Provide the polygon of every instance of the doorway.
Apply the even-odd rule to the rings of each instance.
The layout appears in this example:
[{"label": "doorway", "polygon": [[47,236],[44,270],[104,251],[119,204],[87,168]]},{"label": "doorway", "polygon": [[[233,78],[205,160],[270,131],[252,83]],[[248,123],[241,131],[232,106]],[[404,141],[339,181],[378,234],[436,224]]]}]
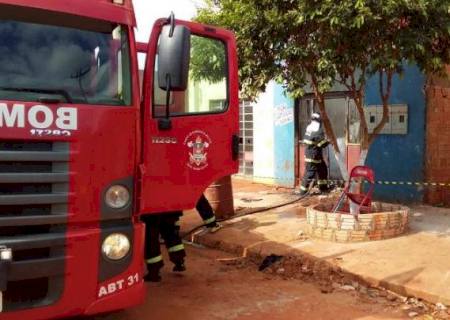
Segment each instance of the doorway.
[{"label": "doorway", "polygon": [[[349,96],[348,92],[330,92],[325,95],[325,107],[339,145],[339,149],[347,155],[348,147],[359,146],[360,128],[359,121],[354,102]],[[305,167],[304,156],[305,147],[302,143],[306,129],[314,112],[320,112],[314,95],[310,94],[296,101],[295,107],[296,119],[295,123],[296,155],[296,185],[299,185],[303,176]],[[324,152],[324,158],[328,165],[329,179],[341,181],[342,177],[333,147],[329,145]]]}]

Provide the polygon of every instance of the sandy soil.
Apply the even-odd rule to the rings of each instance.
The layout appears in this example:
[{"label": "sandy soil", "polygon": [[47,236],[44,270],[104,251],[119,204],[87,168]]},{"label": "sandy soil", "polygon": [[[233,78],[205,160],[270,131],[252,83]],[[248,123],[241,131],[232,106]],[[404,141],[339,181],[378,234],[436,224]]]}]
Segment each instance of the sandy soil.
[{"label": "sandy soil", "polygon": [[239,319],[269,319],[273,320],[282,319],[331,319],[335,320],[344,319],[407,319],[406,313],[399,308],[357,296],[357,293],[336,291],[329,294],[322,293],[320,288],[311,283],[306,283],[299,280],[286,280],[276,275],[259,272],[256,266],[241,260],[235,260],[232,256],[218,251],[207,249],[188,247],[187,272],[180,275],[171,272],[171,267],[168,262],[163,273],[163,282],[156,284],[149,284],[149,295],[144,305],[128,310],[107,315],[97,316],[91,320],[139,320],[143,319],[162,320],[183,320],[222,319],[226,320]]}]

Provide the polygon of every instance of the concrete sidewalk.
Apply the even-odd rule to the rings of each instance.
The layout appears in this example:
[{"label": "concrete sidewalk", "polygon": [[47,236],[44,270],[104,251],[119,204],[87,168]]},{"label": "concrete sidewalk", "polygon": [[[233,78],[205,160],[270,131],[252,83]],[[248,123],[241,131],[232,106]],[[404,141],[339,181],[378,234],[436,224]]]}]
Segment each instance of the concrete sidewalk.
[{"label": "concrete sidewalk", "polygon": [[[225,228],[214,234],[202,232],[192,237],[196,242],[212,247],[255,259],[259,261],[266,256],[272,254],[283,255],[286,261],[295,261],[286,267],[291,273],[306,274],[310,273],[315,277],[328,277],[335,279],[341,275],[350,276],[366,285],[386,288],[403,296],[410,296],[422,299],[432,303],[442,303],[450,306],[450,209],[414,205],[411,209],[410,232],[400,237],[388,240],[359,243],[341,244],[310,239],[306,235],[306,207],[320,201],[320,197],[315,196],[289,206],[236,218],[225,223]],[[234,179],[233,184],[235,199],[235,205],[240,213],[257,208],[261,209],[290,201],[295,199],[288,190],[253,183],[240,179]],[[182,230],[189,230],[202,223],[196,212],[186,212],[182,222]]]}]

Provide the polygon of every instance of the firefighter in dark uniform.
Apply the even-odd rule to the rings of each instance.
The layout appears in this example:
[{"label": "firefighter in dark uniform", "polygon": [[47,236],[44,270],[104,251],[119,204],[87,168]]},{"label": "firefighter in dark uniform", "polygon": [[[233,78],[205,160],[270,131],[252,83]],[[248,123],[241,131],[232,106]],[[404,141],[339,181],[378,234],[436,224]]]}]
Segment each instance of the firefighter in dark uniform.
[{"label": "firefighter in dark uniform", "polygon": [[200,215],[202,219],[204,224],[208,229],[211,233],[213,233],[219,230],[222,226],[217,221],[213,210],[209,202],[205,196],[206,195],[202,194],[196,205],[196,209]]},{"label": "firefighter in dark uniform", "polygon": [[[196,209],[201,217],[203,221],[203,226],[205,226],[210,233],[215,233],[223,227],[217,220],[212,207],[206,197],[202,194],[196,205]],[[175,224],[178,232],[180,231],[181,225],[179,219]]]},{"label": "firefighter in dark uniform", "polygon": [[306,130],[303,142],[306,146],[305,155],[305,171],[300,188],[300,192],[295,192],[298,194],[303,195],[307,193],[309,185],[313,181],[317,181],[320,191],[324,192],[328,191],[328,185],[327,181],[328,171],[327,166],[323,158],[323,149],[328,146],[329,143],[325,136],[322,125],[320,114],[316,113],[313,113],[311,121]]},{"label": "firefighter in dark uniform", "polygon": [[160,271],[164,264],[160,248],[160,235],[161,235],[169,254],[170,261],[174,264],[173,271],[178,272],[186,271],[184,260],[186,255],[182,241],[179,235],[178,229],[176,225],[182,213],[181,211],[175,211],[161,214],[147,215],[142,217],[143,222],[146,224],[145,243],[145,258],[148,272],[146,276],[144,277],[145,281],[157,282],[161,280]]}]

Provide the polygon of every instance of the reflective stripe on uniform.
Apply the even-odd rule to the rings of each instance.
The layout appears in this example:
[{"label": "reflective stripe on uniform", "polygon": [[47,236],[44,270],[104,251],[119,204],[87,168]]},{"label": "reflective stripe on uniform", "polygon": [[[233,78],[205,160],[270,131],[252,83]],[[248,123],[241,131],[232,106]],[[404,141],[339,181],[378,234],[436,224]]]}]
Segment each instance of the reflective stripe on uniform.
[{"label": "reflective stripe on uniform", "polygon": [[307,187],[304,186],[300,186],[300,190],[303,191],[307,191]]},{"label": "reflective stripe on uniform", "polygon": [[178,219],[175,223],[175,226],[180,226],[181,224],[181,223]]},{"label": "reflective stripe on uniform", "polygon": [[324,140],[320,141],[317,145],[318,147],[322,147],[324,145],[328,142],[325,138]]},{"label": "reflective stripe on uniform", "polygon": [[306,139],[305,140],[304,138],[303,143],[310,145],[315,145],[316,143],[314,141]]},{"label": "reflective stripe on uniform", "polygon": [[326,185],[327,184],[327,180],[318,180],[318,185]]},{"label": "reflective stripe on uniform", "polygon": [[169,252],[171,253],[180,251],[184,250],[184,246],[183,244],[179,244],[174,246],[173,246],[168,249]]},{"label": "reflective stripe on uniform", "polygon": [[146,260],[147,264],[154,264],[158,262],[162,261],[163,257],[162,259],[162,255],[161,255],[154,257]]},{"label": "reflective stripe on uniform", "polygon": [[315,160],[313,159],[305,158],[305,162],[310,163],[315,163],[317,164],[322,163],[322,160]]},{"label": "reflective stripe on uniform", "polygon": [[204,220],[204,224],[209,224],[216,221],[216,217],[214,216],[208,219]]}]

